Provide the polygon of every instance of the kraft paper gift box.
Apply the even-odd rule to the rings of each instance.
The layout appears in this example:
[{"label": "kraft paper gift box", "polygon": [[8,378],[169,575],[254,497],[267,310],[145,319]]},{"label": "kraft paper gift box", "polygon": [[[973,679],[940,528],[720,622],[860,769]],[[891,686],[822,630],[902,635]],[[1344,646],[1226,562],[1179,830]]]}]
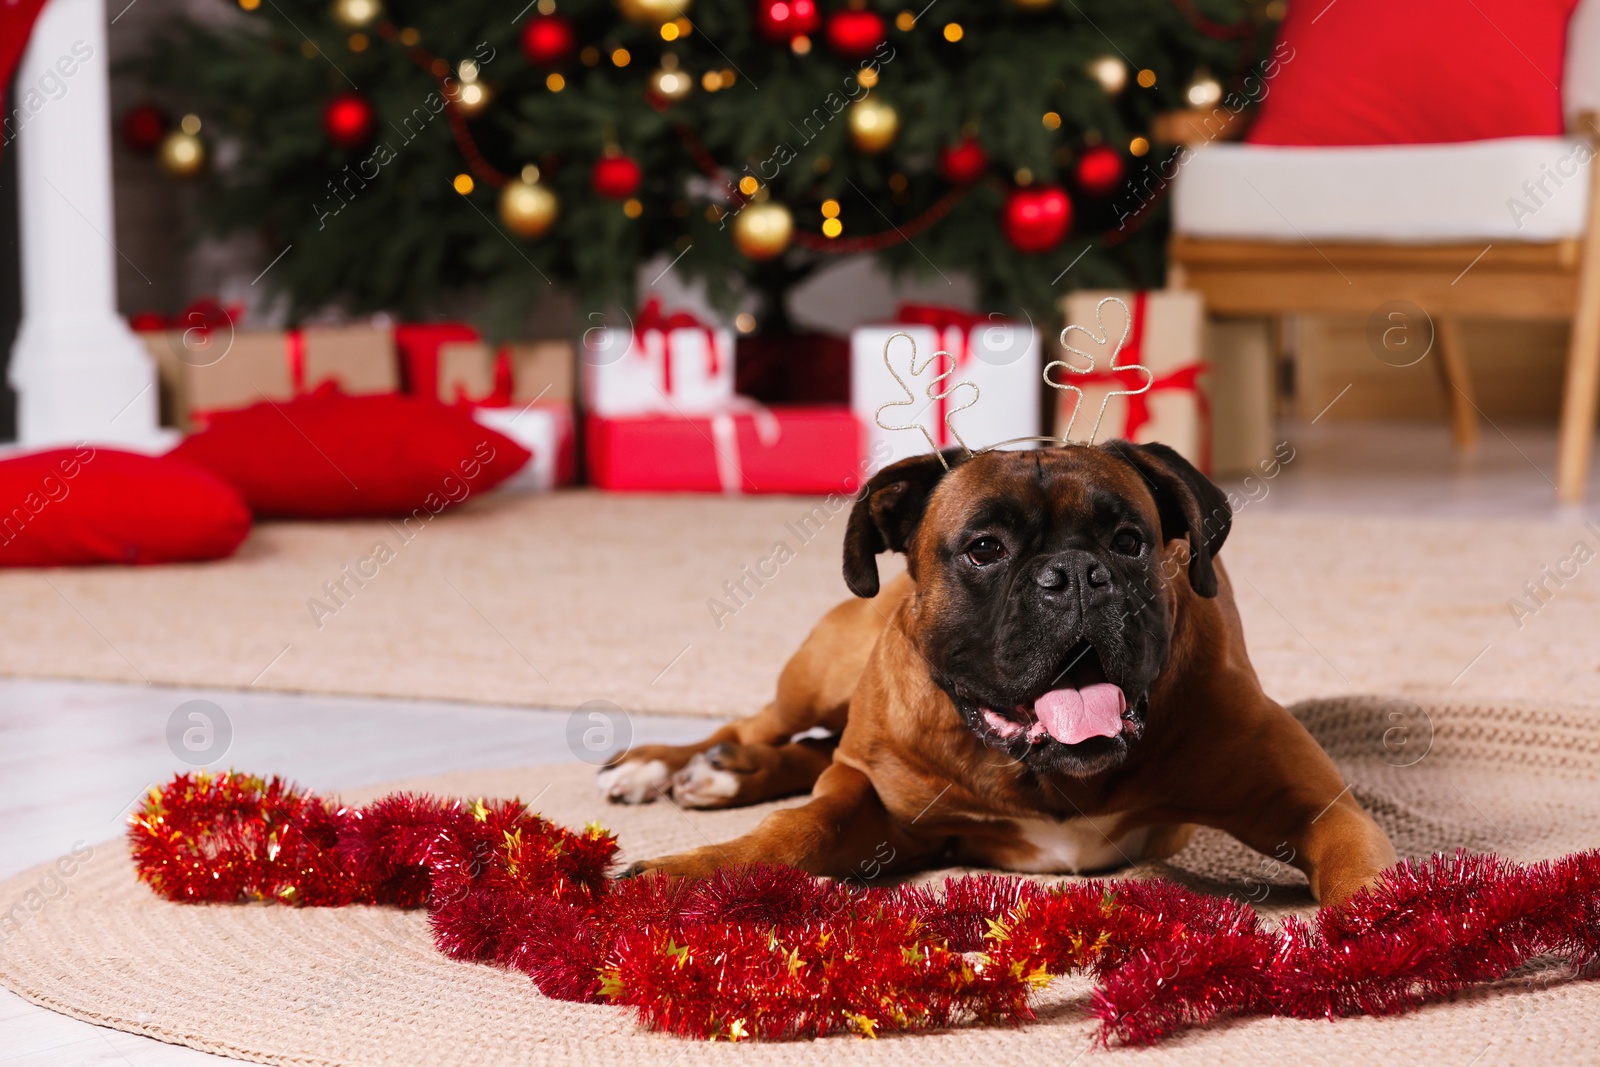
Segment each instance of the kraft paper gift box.
[{"label": "kraft paper gift box", "polygon": [[639,313],[631,329],[597,328],[586,331],[580,351],[584,408],[587,413],[607,418],[651,414],[683,416],[705,415],[723,409],[734,399],[734,344],[731,330],[709,327],[683,312],[665,315],[655,300]]},{"label": "kraft paper gift box", "polygon": [[224,322],[206,329],[168,330],[141,335],[158,368],[164,422],[188,431],[202,425],[208,413],[246,407],[264,400],[282,402],[331,381],[350,394],[394,392],[398,387],[398,369],[390,331],[364,325],[308,328],[288,331],[240,330]]},{"label": "kraft paper gift box", "polygon": [[531,402],[568,402],[572,401],[576,359],[573,346],[566,341],[540,341],[499,346],[498,350],[479,342],[441,344],[438,351],[438,398],[444,403],[507,404],[518,408]]},{"label": "kraft paper gift box", "polygon": [[157,367],[163,424],[189,431],[204,423],[206,413],[250,406],[263,400],[286,401],[296,396],[293,353],[289,335],[279,332],[230,330],[225,324],[207,331],[196,330],[148,332],[141,336]]},{"label": "kraft paper gift box", "polygon": [[[1095,360],[1092,373],[1074,374],[1057,367],[1051,371],[1053,380],[1082,388],[1083,402],[1071,431],[1073,440],[1087,440],[1104,405],[1096,441],[1123,438],[1138,443],[1160,442],[1170,446],[1205,472],[1210,468],[1210,423],[1205,381],[1207,366],[1202,356],[1204,312],[1200,294],[1179,289],[1134,292],[1081,291],[1070,294],[1061,303],[1069,329],[1065,340],[1082,354],[1069,353],[1055,345],[1059,357],[1074,367],[1088,367],[1085,355]],[[1079,400],[1071,391],[1058,392],[1055,435],[1064,434]],[[1148,381],[1149,389],[1138,395],[1110,395],[1119,391],[1140,389]],[[1120,299],[1127,312],[1115,302],[1101,303],[1110,297]],[[1148,374],[1132,365],[1147,367]]]},{"label": "kraft paper gift box", "polygon": [[[1038,330],[1028,323],[961,314],[943,325],[887,324],[857,327],[851,333],[851,406],[865,429],[872,472],[900,459],[930,451],[928,441],[914,427],[923,427],[942,448],[958,444],[949,427],[971,450],[1040,435],[1041,348]],[[901,385],[884,363],[884,345],[897,333],[907,334],[914,343],[920,373],[912,374],[912,344],[904,337],[894,340],[888,356],[905,385]],[[880,406],[901,402],[883,411],[883,424],[911,429],[884,429],[875,416]],[[936,376],[954,363],[953,373],[934,386]],[[949,357],[933,357],[938,350],[949,352]],[[944,400],[936,396],[949,390]]]},{"label": "kraft paper gift box", "polygon": [[586,423],[586,451],[589,479],[596,487],[612,490],[721,492],[738,493],[853,494],[864,479],[861,430],[857,418],[844,406],[801,406],[764,408],[751,404],[702,418],[650,415],[610,419],[590,416]]},{"label": "kraft paper gift box", "polygon": [[329,382],[336,383],[342,392],[353,395],[397,392],[400,386],[398,361],[391,329],[362,324],[332,326],[309,326],[300,330],[303,346],[303,376],[299,384],[302,391],[310,392]]}]

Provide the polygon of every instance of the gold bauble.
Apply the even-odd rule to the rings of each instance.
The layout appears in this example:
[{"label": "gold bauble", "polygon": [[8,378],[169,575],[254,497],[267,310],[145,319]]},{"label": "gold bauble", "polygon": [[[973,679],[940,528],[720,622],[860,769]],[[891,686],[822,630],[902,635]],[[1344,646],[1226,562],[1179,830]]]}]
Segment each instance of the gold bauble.
[{"label": "gold bauble", "polygon": [[898,131],[898,115],[893,106],[874,97],[867,97],[853,104],[849,111],[848,122],[852,144],[859,151],[870,154],[881,152],[892,144]]},{"label": "gold bauble", "polygon": [[1045,10],[1054,7],[1058,0],[1012,0],[1013,6],[1024,10],[1035,11]]},{"label": "gold bauble", "polygon": [[793,220],[789,209],[780,203],[768,201],[748,205],[734,218],[733,233],[735,245],[742,254],[753,260],[767,260],[780,255],[789,245],[793,230]]},{"label": "gold bauble", "polygon": [[380,0],[335,0],[332,11],[335,21],[348,28],[355,29],[366,27],[382,14],[382,5]]},{"label": "gold bauble", "polygon": [[159,164],[169,175],[180,178],[193,177],[203,169],[206,158],[204,142],[195,134],[179,129],[168,133],[161,141],[158,152]]},{"label": "gold bauble", "polygon": [[559,214],[557,197],[542,183],[517,179],[504,186],[499,197],[499,215],[506,227],[518,236],[530,239],[540,237],[550,229]]},{"label": "gold bauble", "polygon": [[468,118],[475,117],[487,107],[493,95],[487,83],[481,81],[461,82],[453,104],[459,113]]},{"label": "gold bauble", "polygon": [[691,4],[691,0],[617,0],[619,9],[625,18],[632,22],[650,26],[659,26],[685,15]]}]

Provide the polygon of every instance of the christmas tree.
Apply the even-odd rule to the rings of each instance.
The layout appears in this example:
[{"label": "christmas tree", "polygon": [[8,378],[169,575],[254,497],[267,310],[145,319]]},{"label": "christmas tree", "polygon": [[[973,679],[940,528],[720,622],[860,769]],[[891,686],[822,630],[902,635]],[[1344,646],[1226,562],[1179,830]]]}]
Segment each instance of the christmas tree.
[{"label": "christmas tree", "polygon": [[[1157,113],[1212,102],[1260,58],[1276,12],[1244,0],[936,0],[919,11],[873,0],[822,7],[805,0],[520,0],[240,0],[232,18],[179,24],[154,44],[141,65],[166,112],[185,116],[159,146],[167,170],[205,181],[204,218],[211,231],[260,230],[285,254],[268,277],[297,318],[328,307],[420,317],[478,299],[490,332],[500,332],[557,285],[572,290],[583,310],[633,306],[638,266],[663,253],[683,276],[705,279],[711,300],[728,309],[751,290],[763,294],[762,328],[784,330],[782,294],[809,272],[843,254],[871,252],[894,272],[972,275],[990,309],[1041,316],[1068,286],[1159,284],[1164,233],[1159,197],[1126,195],[1161,158],[1148,133]],[[126,121],[151,127],[152,106]]]}]

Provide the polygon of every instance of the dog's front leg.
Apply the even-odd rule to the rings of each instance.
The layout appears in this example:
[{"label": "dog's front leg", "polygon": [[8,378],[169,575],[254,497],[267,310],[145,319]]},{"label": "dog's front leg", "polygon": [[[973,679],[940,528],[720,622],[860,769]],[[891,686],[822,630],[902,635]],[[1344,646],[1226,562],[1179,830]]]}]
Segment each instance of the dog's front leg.
[{"label": "dog's front leg", "polygon": [[908,833],[889,814],[866,775],[847,765],[832,763],[818,780],[811,800],[804,805],[771,813],[751,833],[722,844],[712,844],[684,853],[637,862],[626,871],[629,876],[655,872],[695,877],[707,876],[719,868],[764,863],[789,865],[816,876],[869,879],[921,863],[938,851],[940,843]]}]

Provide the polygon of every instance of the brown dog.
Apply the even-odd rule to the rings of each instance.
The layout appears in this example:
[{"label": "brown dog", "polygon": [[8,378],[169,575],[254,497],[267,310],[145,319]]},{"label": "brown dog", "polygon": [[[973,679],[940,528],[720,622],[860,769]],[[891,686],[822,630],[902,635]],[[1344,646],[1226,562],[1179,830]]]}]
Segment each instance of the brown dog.
[{"label": "brown dog", "polygon": [[[649,746],[625,754],[600,773],[600,790],[614,800],[639,803],[668,791],[684,806],[713,807],[753,803],[814,788],[810,803],[770,814],[754,831],[730,842],[636,864],[633,870],[702,875],[724,865],[772,861],[826,876],[866,876],[948,862],[1032,872],[1088,872],[1173,855],[1187,842],[1196,824],[1221,828],[1249,846],[1301,868],[1322,904],[1339,904],[1397,860],[1386,836],[1351,796],[1331,761],[1299,723],[1263,692],[1249,661],[1230,583],[1216,556],[1232,521],[1224,494],[1169,447],[1113,442],[1101,446],[979,453],[949,470],[932,454],[896,463],[870,479],[849,517],[844,550],[845,583],[859,598],[830,610],[783,669],[774,703],[692,747]],[[909,573],[880,590],[875,556],[884,549],[905,553]],[[836,741],[793,738],[808,731],[832,733]]]}]

